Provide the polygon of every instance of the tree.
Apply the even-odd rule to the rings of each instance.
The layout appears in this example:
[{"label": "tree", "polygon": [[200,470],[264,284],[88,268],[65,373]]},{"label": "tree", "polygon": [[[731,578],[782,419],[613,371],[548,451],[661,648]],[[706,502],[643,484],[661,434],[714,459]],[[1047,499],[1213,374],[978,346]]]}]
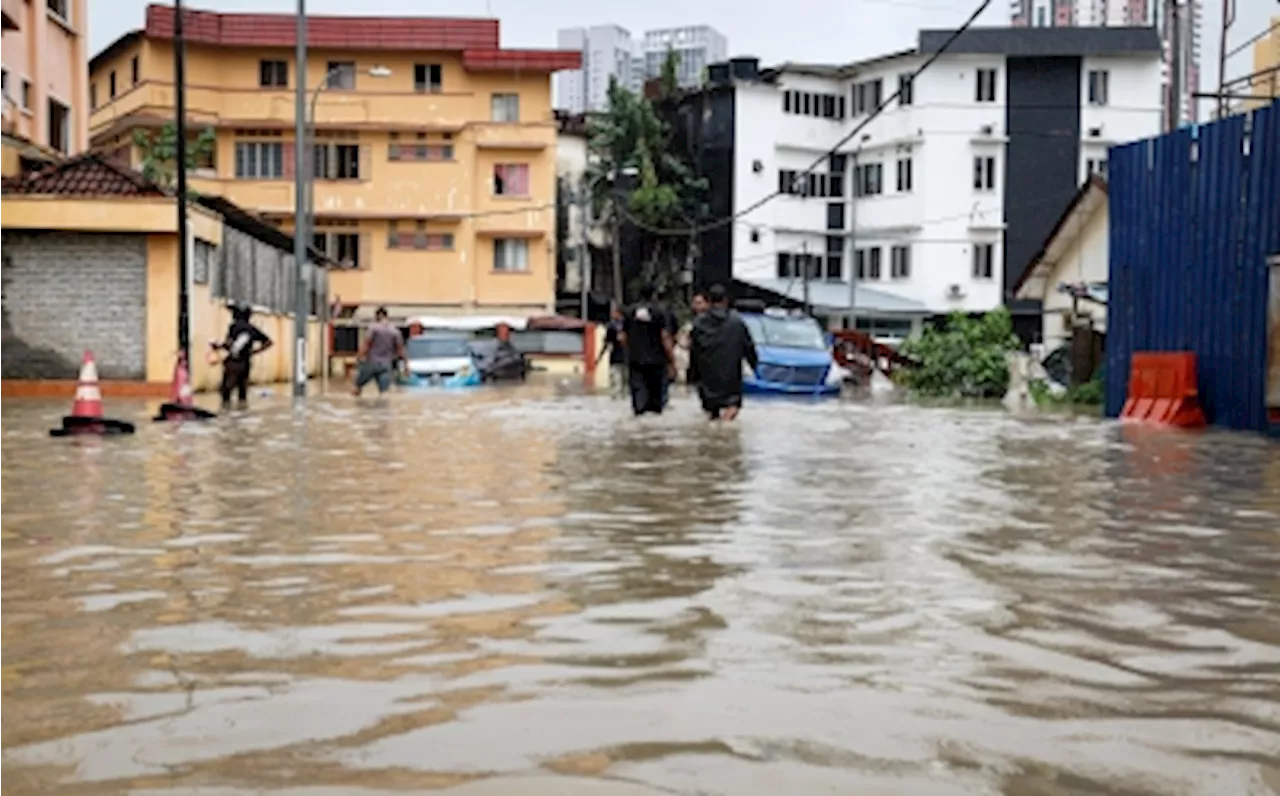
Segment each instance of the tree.
[{"label": "tree", "polygon": [[[706,183],[695,175],[691,166],[670,147],[670,130],[651,102],[610,81],[607,111],[592,120],[589,129],[590,162],[587,178],[594,189],[592,200],[600,211],[607,210],[614,229],[615,269],[615,299],[624,299],[617,234],[623,216],[640,228],[642,271],[638,276],[645,281],[652,281],[664,294],[677,284],[676,274],[690,258],[680,256],[680,247],[690,245],[685,238],[658,233],[654,230],[692,227],[701,214]],[[674,95],[678,56],[669,50],[659,83],[660,98]],[[625,172],[634,174],[633,187],[619,213],[615,206],[618,196],[615,186],[616,178]]]},{"label": "tree", "polygon": [[[141,153],[142,173],[148,179],[166,189],[172,189],[176,182],[177,142],[176,124],[169,122],[157,132],[135,129],[133,139]],[[188,170],[195,169],[200,162],[208,158],[216,148],[216,134],[212,128],[204,128],[193,141],[189,141],[186,150],[186,165]]]}]

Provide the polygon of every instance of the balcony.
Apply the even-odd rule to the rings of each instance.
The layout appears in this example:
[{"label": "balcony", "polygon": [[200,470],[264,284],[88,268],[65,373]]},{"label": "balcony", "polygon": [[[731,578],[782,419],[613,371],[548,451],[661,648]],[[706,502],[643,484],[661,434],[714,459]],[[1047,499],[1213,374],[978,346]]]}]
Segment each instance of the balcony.
[{"label": "balcony", "polygon": [[[326,91],[321,93],[315,109],[319,127],[333,126],[348,129],[366,127],[451,131],[461,130],[469,121],[488,118],[488,97],[469,93],[454,94],[388,93]],[[188,85],[186,99],[188,113],[195,123],[215,126],[257,128],[290,127],[294,124],[295,95],[292,90],[214,88]],[[173,112],[175,91],[172,83],[147,81],[131,89],[93,112],[90,118],[90,134],[96,137],[107,133],[113,124],[132,114],[168,118]],[[519,125],[494,125],[517,130],[525,129]],[[528,139],[528,134],[520,134],[519,140]]]}]

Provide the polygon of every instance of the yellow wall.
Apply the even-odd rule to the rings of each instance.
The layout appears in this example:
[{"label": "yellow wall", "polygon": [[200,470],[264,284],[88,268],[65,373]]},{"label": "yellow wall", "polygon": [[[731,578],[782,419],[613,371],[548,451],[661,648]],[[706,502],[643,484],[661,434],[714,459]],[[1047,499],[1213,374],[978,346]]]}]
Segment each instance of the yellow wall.
[{"label": "yellow wall", "polygon": [[[70,109],[66,154],[76,154],[88,146],[87,32],[88,20],[86,0],[68,0],[68,19],[62,22],[48,12],[46,2],[5,2],[4,7],[18,25],[18,29],[4,31],[0,51],[0,60],[8,74],[9,94],[15,102],[4,101],[3,113],[6,129],[38,144],[49,146],[49,100],[55,100]],[[29,84],[27,107],[22,107],[24,82]]]},{"label": "yellow wall", "polygon": [[[366,259],[359,271],[331,274],[331,293],[348,303],[441,306],[484,312],[498,303],[549,312],[554,305],[555,159],[556,134],[551,108],[551,81],[548,73],[467,73],[456,53],[377,53],[312,50],[307,85],[318,85],[330,60],[357,62],[356,91],[323,91],[316,110],[322,134],[344,134],[361,146],[361,180],[314,182],[314,205],[318,222],[356,221]],[[193,189],[222,196],[292,226],[294,196],[291,164],[280,180],[235,179],[235,144],[256,132],[281,142],[287,159],[293,144],[294,77],[291,49],[220,49],[189,45],[187,107],[196,125],[212,125],[218,135],[214,170],[192,181]],[[110,150],[126,142],[131,128],[172,114],[173,93],[170,43],[143,39],[93,71],[100,102],[90,124],[95,145]],[[390,222],[409,233],[419,219],[428,221],[428,232],[452,232],[455,248],[448,252],[393,249],[387,245]],[[492,240],[504,233],[530,238],[529,271],[523,274],[494,273]],[[500,163],[529,164],[530,196],[518,199],[492,196],[493,167]],[[455,152],[452,162],[394,161],[387,156],[393,132],[401,146],[450,144]],[[490,122],[492,93],[517,93],[520,97],[520,124]],[[413,85],[415,63],[440,63],[443,68],[443,93],[417,93]],[[285,60],[289,65],[290,88],[259,89],[260,60]],[[135,54],[141,59],[140,83],[109,100],[103,87],[113,69],[120,87]],[[390,77],[374,78],[366,74],[373,65],[389,67]]]},{"label": "yellow wall", "polygon": [[[1280,21],[1280,17],[1271,18],[1272,30],[1253,45],[1253,72],[1259,72],[1280,66],[1280,28],[1275,27]],[[1236,89],[1254,95],[1280,97],[1280,73],[1272,72],[1255,78],[1252,85],[1245,89]],[[1250,107],[1261,107],[1268,103],[1264,100],[1251,100],[1246,104]]]}]

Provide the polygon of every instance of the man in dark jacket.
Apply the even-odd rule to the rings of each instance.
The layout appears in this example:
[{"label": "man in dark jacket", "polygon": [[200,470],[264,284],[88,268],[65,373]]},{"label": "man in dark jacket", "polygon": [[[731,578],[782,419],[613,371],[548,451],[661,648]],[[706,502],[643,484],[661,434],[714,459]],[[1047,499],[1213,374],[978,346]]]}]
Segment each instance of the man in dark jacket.
[{"label": "man in dark jacket", "polygon": [[646,286],[640,290],[641,301],[627,310],[624,320],[621,341],[627,353],[629,370],[628,377],[634,413],[638,416],[647,412],[661,414],[665,407],[667,380],[674,375],[674,344],[670,315],[664,306],[656,300],[656,290],[651,286]]},{"label": "man in dark jacket", "polygon": [[703,408],[712,420],[734,421],[742,406],[743,384],[742,362],[747,362],[754,372],[758,362],[756,350],[747,328],[740,316],[729,308],[727,293],[723,285],[713,285],[708,292],[709,310],[696,319],[691,334],[691,363],[697,375],[699,392]]},{"label": "man in dark jacket", "polygon": [[223,363],[223,376],[220,388],[221,401],[224,408],[229,407],[233,391],[241,408],[246,406],[251,375],[250,370],[251,357],[273,346],[272,340],[251,322],[251,311],[248,305],[233,306],[233,320],[229,326],[225,340],[210,344],[216,349],[222,349],[227,353]]}]

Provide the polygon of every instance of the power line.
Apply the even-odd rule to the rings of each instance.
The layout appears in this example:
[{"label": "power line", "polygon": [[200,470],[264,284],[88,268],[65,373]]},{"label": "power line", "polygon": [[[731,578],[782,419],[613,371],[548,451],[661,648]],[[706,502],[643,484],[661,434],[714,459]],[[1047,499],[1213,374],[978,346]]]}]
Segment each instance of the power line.
[{"label": "power line", "polygon": [[[879,104],[871,113],[806,169],[797,173],[797,177],[809,175],[832,156],[838,154],[840,148],[852,140],[900,96],[903,84],[912,84],[915,79],[941,57],[962,34],[969,29],[981,14],[989,7],[991,0],[983,0],[959,28],[953,31],[937,50],[933,53],[899,85],[899,89]],[[716,229],[730,224],[780,196],[784,192],[776,190],[745,209],[715,221],[683,229],[666,229],[652,226],[632,218],[632,224],[652,234],[666,236],[687,236]]]},{"label": "power line", "polygon": [[1244,42],[1226,53],[1223,59],[1228,59],[1234,56],[1261,39],[1267,36],[1273,31],[1280,29],[1280,17],[1273,21],[1269,27]]}]

